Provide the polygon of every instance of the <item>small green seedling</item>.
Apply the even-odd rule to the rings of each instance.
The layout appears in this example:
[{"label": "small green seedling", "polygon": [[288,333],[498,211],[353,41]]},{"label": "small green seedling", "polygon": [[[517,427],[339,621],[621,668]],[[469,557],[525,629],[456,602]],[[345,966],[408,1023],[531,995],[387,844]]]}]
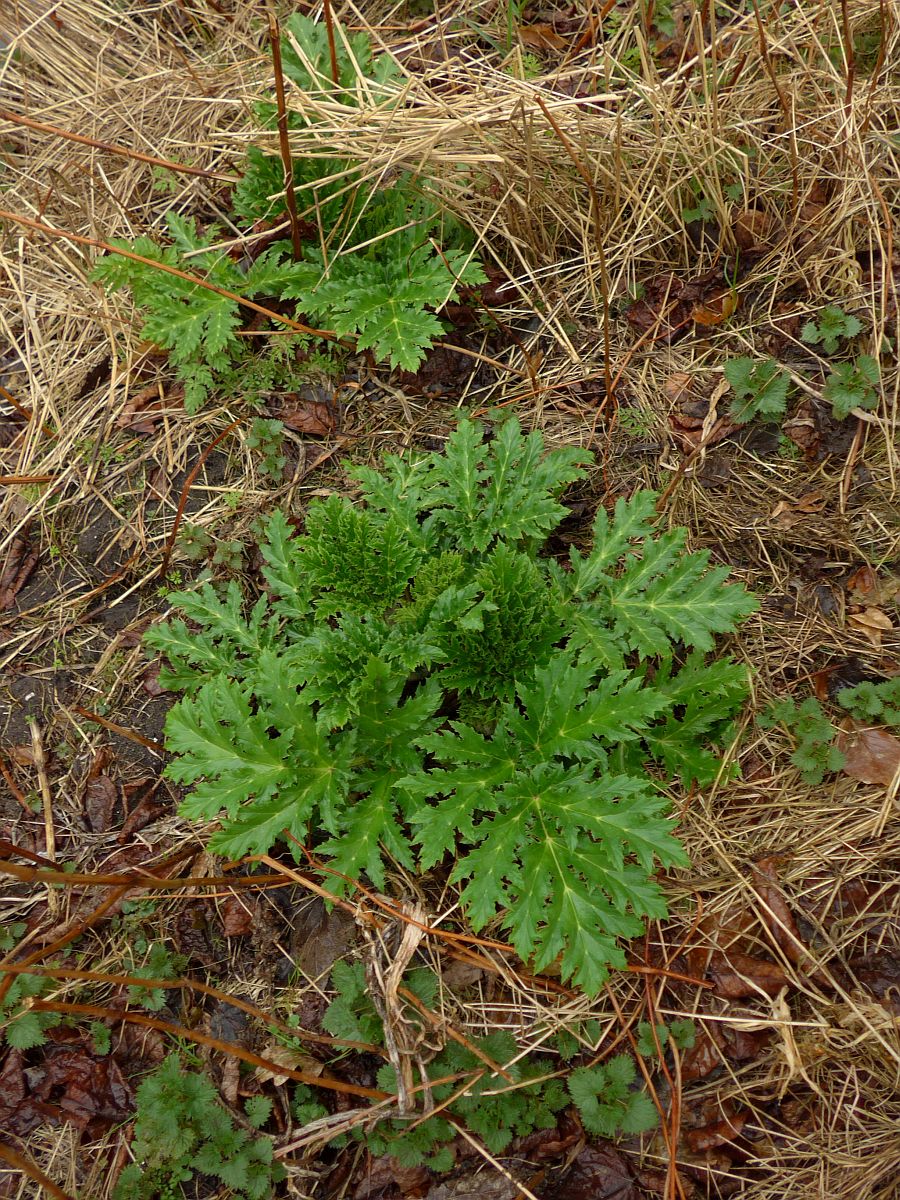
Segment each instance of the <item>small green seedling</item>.
[{"label": "small green seedling", "polygon": [[0,1003],[0,1022],[5,1028],[6,1044],[15,1049],[27,1051],[46,1042],[46,1032],[60,1023],[62,1018],[59,1014],[49,1011],[39,1011],[31,1007],[33,1001],[39,999],[54,986],[54,981],[48,976],[26,973],[13,976],[11,984]]},{"label": "small green seedling", "polygon": [[900,726],[900,674],[878,683],[868,681],[840,690],[837,694],[837,702],[856,719],[863,722],[878,721],[884,725],[893,726]]},{"label": "small green seedling", "polygon": [[694,1044],[696,1036],[696,1028],[694,1022],[688,1019],[677,1019],[669,1025],[659,1023],[654,1027],[648,1022],[643,1021],[638,1024],[636,1046],[637,1052],[643,1057],[657,1057],[657,1044],[664,1051],[669,1041],[680,1050],[690,1049]]},{"label": "small green seedling", "polygon": [[13,950],[19,941],[27,931],[27,926],[25,922],[15,922],[8,925],[0,925],[0,953],[6,954]]},{"label": "small green seedling", "polygon": [[833,354],[838,350],[841,340],[853,337],[861,332],[862,325],[856,317],[846,313],[838,306],[830,305],[822,309],[817,321],[811,321],[804,325],[801,331],[801,339],[806,343],[812,345],[820,345],[825,353]]},{"label": "small green seedling", "polygon": [[[387,188],[365,177],[360,165],[328,155],[297,157],[292,167],[305,243],[298,259],[289,238],[277,242],[251,261],[230,255],[234,228],[249,230],[256,221],[279,222],[287,215],[282,157],[251,146],[232,200],[233,216],[227,237],[217,227],[200,228],[194,219],[172,209],[165,215],[167,245],[142,236],[133,243],[113,241],[114,248],[140,254],[142,262],[113,252],[99,259],[93,275],[111,292],[127,287],[144,317],[142,336],[168,351],[170,363],[184,384],[186,412],[197,413],[213,387],[233,388],[236,368],[248,355],[247,339],[238,336],[246,314],[238,298],[273,307],[308,328],[307,340],[319,329],[333,340],[352,338],[358,351],[371,350],[377,359],[414,372],[445,327],[437,313],[466,286],[485,282],[485,272],[471,251],[474,238],[427,195],[428,181],[403,172]],[[281,59],[285,76],[301,91],[331,94],[344,106],[359,106],[365,96],[388,105],[399,102],[401,70],[389,55],[374,56],[366,34],[336,37],[339,84],[332,83],[328,39],[323,26],[296,12],[286,20]],[[275,127],[276,109],[262,104],[257,113],[266,127]],[[300,124],[298,114],[290,114],[288,123]]]},{"label": "small green seedling", "polygon": [[880,368],[877,360],[868,355],[861,355],[853,362],[835,364],[823,388],[823,398],[831,404],[834,417],[842,421],[855,409],[871,411],[877,407],[879,398]]},{"label": "small green seedling", "polygon": [[734,423],[744,425],[758,415],[768,421],[779,421],[784,417],[791,376],[772,359],[755,360],[749,357],[738,357],[725,363],[724,374],[734,393],[729,414]]},{"label": "small green seedling", "polygon": [[795,741],[795,748],[789,761],[799,770],[804,781],[811,785],[821,784],[827,774],[837,772],[844,764],[844,756],[833,743],[836,733],[834,725],[826,715],[819,701],[809,696],[799,706],[792,698],[786,698],[771,706],[758,722],[764,728],[771,728],[779,724],[786,728]]},{"label": "small green seedling", "polygon": [[189,561],[198,562],[206,560],[214,545],[214,539],[210,533],[201,526],[188,522],[184,522],[179,529],[177,537],[177,546]]},{"label": "small green seedling", "polygon": [[[625,1054],[601,1068],[575,1070],[568,1093],[557,1074],[558,1060],[548,1056],[522,1054],[510,1032],[496,1032],[464,1046],[451,1040],[427,1062],[427,1076],[419,1075],[437,1112],[432,1117],[418,1109],[407,1117],[385,1119],[376,1128],[355,1130],[351,1136],[364,1142],[372,1155],[390,1154],[406,1167],[425,1165],[438,1172],[453,1167],[459,1125],[476,1135],[493,1154],[502,1153],[515,1138],[555,1126],[560,1112],[572,1099],[581,1113],[585,1128],[594,1128],[602,1118],[605,1136],[638,1132],[656,1126],[658,1113],[644,1091],[634,1087],[637,1077],[634,1061]],[[383,1022],[374,1008],[362,964],[336,963],[331,974],[336,993],[325,1015],[323,1026],[336,1037],[385,1045]],[[434,1009],[439,990],[437,977],[426,968],[415,968],[404,976],[404,984],[427,1008]],[[295,1109],[300,1119],[315,1120],[325,1113],[308,1087],[302,1085],[295,1093]],[[546,1047],[565,1060],[582,1047],[569,1033],[559,1032]],[[669,1028],[661,1025],[663,1046],[670,1035],[680,1047],[689,1044],[692,1022],[673,1022]],[[392,1066],[384,1066],[378,1073],[378,1087],[396,1093],[398,1080]],[[403,1020],[425,1027],[418,1012],[410,1006]],[[502,1066],[503,1074],[484,1069],[486,1061]],[[656,1055],[655,1047],[640,1052]]]},{"label": "small green seedling", "polygon": [[701,185],[694,179],[689,179],[689,185],[695,201],[694,206],[686,206],[682,208],[682,218],[686,223],[710,221],[715,215],[715,208],[713,204],[704,192]]},{"label": "small green seedling", "polygon": [[246,435],[245,441],[246,447],[258,455],[258,469],[260,473],[277,481],[282,477],[287,460],[283,453],[284,435],[284,426],[282,422],[274,419],[254,418]]},{"label": "small green seedling", "polygon": [[633,1090],[638,1075],[634,1061],[628,1054],[611,1058],[605,1065],[579,1068],[572,1073],[567,1082],[568,1092],[578,1109],[584,1129],[591,1135],[607,1138],[613,1137],[618,1133],[635,1134],[654,1128],[658,1122],[658,1114],[654,1102],[646,1092]]},{"label": "small green seedling", "polygon": [[[139,966],[131,962],[127,974],[139,978],[166,980],[177,978],[184,966],[184,960],[178,955],[172,953],[161,943],[157,942],[149,945],[146,950],[138,949],[139,954],[146,955],[145,961]],[[166,989],[155,987],[145,987],[135,984],[128,987],[128,998],[131,1003],[138,1004],[151,1011],[159,1011],[166,1004]],[[142,939],[138,939],[135,950],[142,945]]]},{"label": "small green seedling", "polygon": [[[227,1195],[245,1200],[261,1200],[272,1195],[272,1185],[284,1177],[284,1169],[273,1161],[273,1140],[269,1137],[253,1138],[247,1129],[236,1126],[209,1079],[201,1073],[185,1070],[178,1055],[172,1054],[139,1086],[132,1154],[135,1161],[123,1169],[113,1193],[115,1200],[177,1200],[197,1194],[194,1188],[197,1176],[211,1176],[228,1190]],[[245,1103],[246,1123],[255,1129],[265,1123],[271,1110],[271,1100],[254,1096]]]}]

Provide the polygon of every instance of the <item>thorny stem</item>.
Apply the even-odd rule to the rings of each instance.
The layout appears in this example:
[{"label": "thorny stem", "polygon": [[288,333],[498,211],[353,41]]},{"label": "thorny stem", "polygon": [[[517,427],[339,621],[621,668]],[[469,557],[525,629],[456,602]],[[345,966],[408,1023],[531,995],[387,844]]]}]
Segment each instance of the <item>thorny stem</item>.
[{"label": "thorny stem", "polygon": [[272,52],[277,111],[277,124],[280,152],[284,171],[285,201],[289,216],[291,230],[292,252],[294,261],[300,261],[302,257],[302,242],[295,194],[293,166],[288,133],[288,117],[286,107],[285,92],[281,53],[281,36],[276,15],[269,0],[268,9],[269,34]]},{"label": "thorny stem", "polygon": [[165,263],[150,259],[127,249],[115,246],[102,240],[59,229],[8,210],[0,209],[0,220],[7,220],[45,234],[81,245],[91,246],[129,259],[182,279],[237,303],[243,307],[248,308],[297,332],[336,341],[335,332],[314,329],[238,294],[190,273]]},{"label": "thorny stem", "polygon": [[54,125],[43,123],[5,109],[0,109],[0,119],[25,127],[40,133],[48,134],[117,155],[130,158],[177,173],[208,178],[230,183],[236,182],[236,177],[150,155],[130,148],[110,143],[66,130]]},{"label": "thorny stem", "polygon": [[326,29],[329,49],[331,76],[335,86],[339,85],[339,72],[336,52],[333,16],[331,6],[331,0],[323,0],[323,13]]},{"label": "thorny stem", "polygon": [[327,1076],[297,1071],[285,1065],[275,1063],[244,1048],[175,1023],[133,1012],[115,1010],[96,1005],[51,1001],[34,1001],[31,1006],[34,1011],[92,1016],[96,1018],[136,1024],[204,1045],[238,1058],[252,1065],[308,1085],[340,1093],[379,1100],[391,1098],[390,1093],[377,1089],[361,1087]]}]

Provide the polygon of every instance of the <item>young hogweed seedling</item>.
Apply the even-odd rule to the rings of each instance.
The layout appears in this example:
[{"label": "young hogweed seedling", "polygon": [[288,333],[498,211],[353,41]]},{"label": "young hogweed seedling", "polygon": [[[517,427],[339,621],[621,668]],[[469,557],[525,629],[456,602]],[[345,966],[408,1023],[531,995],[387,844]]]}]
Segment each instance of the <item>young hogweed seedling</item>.
[{"label": "young hogweed seedling", "polygon": [[790,757],[791,763],[797,768],[805,782],[812,785],[821,784],[826,774],[840,770],[845,761],[843,754],[833,742],[837,731],[817,699],[809,696],[798,705],[789,697],[771,705],[758,721],[762,728],[772,728],[779,724],[785,727],[794,738],[795,748]]},{"label": "young hogweed seedling", "polygon": [[838,703],[859,721],[878,721],[889,726],[900,726],[900,674],[878,682],[865,681],[853,686],[841,689],[837,694]]},{"label": "young hogweed seedling", "polygon": [[364,873],[382,889],[388,862],[427,871],[449,855],[469,920],[478,930],[498,916],[517,950],[537,971],[561,955],[563,975],[596,992],[610,964],[625,965],[618,939],[639,935],[645,919],[666,913],[655,870],[688,862],[671,828],[662,787],[671,780],[707,785],[721,769],[715,748],[731,736],[732,720],[745,694],[746,669],[728,659],[708,660],[716,634],[731,631],[756,603],[702,552],[687,551],[685,530],[655,531],[655,495],[645,491],[597,513],[591,547],[561,563],[541,555],[549,536],[568,512],[558,499],[566,485],[583,476],[587,456],[572,447],[545,452],[540,433],[525,435],[511,419],[487,442],[479,425],[463,420],[441,454],[386,459],[383,469],[348,467],[361,493],[358,504],[336,495],[309,504],[303,535],[296,535],[281,512],[271,516],[262,550],[268,590],[247,609],[236,582],[172,597],[185,616],[151,630],[146,640],[170,662],[160,682],[188,693],[168,715],[169,777],[192,788],[180,809],[187,818],[222,821],[210,845],[227,856],[266,852],[285,831],[351,879]]},{"label": "young hogweed seedling", "polygon": [[[194,220],[172,210],[165,215],[169,244],[163,247],[148,237],[112,245],[141,255],[145,263],[112,253],[100,259],[93,275],[113,291],[128,287],[145,317],[141,335],[165,349],[185,389],[185,410],[196,413],[214,385],[233,391],[237,364],[248,357],[247,340],[238,336],[242,318],[240,299],[270,302],[273,297],[304,320],[340,338],[353,337],[358,350],[371,350],[379,360],[414,371],[444,327],[437,311],[457,297],[460,287],[485,282],[485,273],[471,251],[473,238],[426,195],[428,182],[403,173],[386,187],[365,178],[358,164],[327,155],[327,133],[322,134],[323,153],[296,156],[292,169],[305,241],[301,260],[293,261],[291,239],[280,240],[252,261],[231,257],[232,236],[218,249],[219,229],[199,230]],[[303,92],[332,95],[344,107],[398,102],[400,69],[389,55],[373,56],[367,35],[337,39],[338,85],[333,84],[325,29],[296,13],[287,20],[281,61],[286,78]],[[287,215],[282,157],[251,146],[233,201],[235,222],[249,231],[256,221],[275,222]],[[273,105],[260,105],[257,114],[265,127],[275,128],[276,114]],[[256,364],[252,373],[259,379],[279,372]],[[306,128],[306,119],[291,113],[289,126]],[[190,280],[159,269],[154,263],[188,273]],[[293,347],[309,345],[313,330],[303,340],[292,339]]]}]

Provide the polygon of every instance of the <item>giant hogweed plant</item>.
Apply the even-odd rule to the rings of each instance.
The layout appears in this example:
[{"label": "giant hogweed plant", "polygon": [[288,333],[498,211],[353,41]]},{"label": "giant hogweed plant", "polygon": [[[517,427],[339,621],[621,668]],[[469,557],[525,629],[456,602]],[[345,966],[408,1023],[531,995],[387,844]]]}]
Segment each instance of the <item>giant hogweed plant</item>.
[{"label": "giant hogweed plant", "polygon": [[311,502],[300,534],[279,511],[270,518],[262,550],[267,591],[248,604],[234,581],[221,594],[208,585],[172,598],[184,616],[153,628],[146,641],[169,660],[162,682],[187,693],[168,717],[169,776],[191,788],[180,809],[190,819],[221,822],[209,845],[228,857],[265,852],[286,832],[349,879],[364,875],[381,889],[391,863],[423,872],[449,859],[469,920],[477,930],[499,920],[521,957],[540,970],[561,955],[563,976],[596,993],[610,965],[625,964],[618,940],[640,934],[644,920],[666,915],[655,870],[688,862],[671,826],[664,789],[673,782],[707,785],[721,768],[714,748],[729,737],[732,719],[745,694],[745,669],[727,658],[711,659],[715,635],[730,631],[756,607],[753,598],[702,552],[687,552],[684,529],[655,530],[655,495],[644,490],[597,513],[591,545],[560,562],[543,553],[549,536],[567,514],[559,495],[583,474],[587,456],[575,448],[545,450],[540,432],[524,435],[513,418],[488,441],[479,425],[463,420],[441,453],[386,459],[382,470],[348,467],[359,489],[358,501],[335,495]]},{"label": "giant hogweed plant", "polygon": [[[185,409],[196,413],[216,383],[233,375],[235,365],[247,356],[247,340],[240,337],[241,303],[200,283],[159,270],[155,262],[176,268],[245,299],[287,302],[290,312],[315,322],[394,366],[415,371],[433,341],[445,331],[437,310],[458,296],[459,286],[484,282],[484,270],[470,252],[471,237],[426,195],[426,183],[405,172],[383,188],[365,179],[359,165],[323,154],[296,158],[292,167],[301,223],[306,236],[301,260],[293,261],[286,216],[284,167],[280,157],[251,146],[231,201],[234,227],[250,233],[256,223],[284,222],[285,236],[254,258],[233,255],[216,244],[222,233],[214,225],[200,231],[195,220],[174,210],[166,214],[167,245],[146,237],[111,244],[143,256],[145,263],[109,253],[97,263],[94,274],[111,292],[127,287],[145,315],[141,336],[165,349],[185,389]],[[397,103],[400,75],[396,61],[388,55],[373,56],[367,35],[338,39],[338,83],[332,83],[325,30],[299,13],[286,21],[281,64],[286,78],[302,92],[326,94],[350,109],[366,102]],[[263,126],[275,127],[275,107],[262,103],[256,112]],[[290,125],[300,127],[300,115],[291,114]],[[233,246],[233,229],[226,240]]]}]

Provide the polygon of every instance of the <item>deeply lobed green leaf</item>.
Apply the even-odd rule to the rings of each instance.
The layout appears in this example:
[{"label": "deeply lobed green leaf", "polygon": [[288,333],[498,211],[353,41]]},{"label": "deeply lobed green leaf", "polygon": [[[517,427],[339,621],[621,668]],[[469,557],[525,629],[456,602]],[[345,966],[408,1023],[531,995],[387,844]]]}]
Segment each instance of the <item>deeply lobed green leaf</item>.
[{"label": "deeply lobed green leaf", "polygon": [[363,499],[358,505],[334,496],[310,503],[301,535],[278,513],[271,518],[262,551],[269,588],[246,614],[235,585],[220,595],[208,587],[175,599],[187,618],[156,629],[147,640],[170,660],[169,678],[188,690],[167,720],[171,778],[192,788],[181,809],[191,819],[222,821],[210,844],[224,854],[263,853],[287,833],[295,848],[310,844],[346,878],[364,873],[382,889],[388,862],[426,870],[449,858],[470,920],[477,929],[499,918],[521,956],[539,970],[560,957],[564,975],[594,993],[622,954],[617,943],[666,913],[655,871],[685,863],[659,782],[709,783],[721,767],[714,748],[726,740],[745,689],[745,671],[730,661],[706,662],[716,634],[732,630],[755,602],[702,552],[688,552],[683,531],[655,532],[655,496],[644,492],[597,513],[593,547],[570,554],[568,567],[539,556],[542,543],[567,512],[559,494],[583,473],[584,454],[571,449],[545,452],[539,433],[526,436],[513,418],[489,441],[480,426],[463,420],[442,453],[387,461],[384,472],[355,468]]}]

